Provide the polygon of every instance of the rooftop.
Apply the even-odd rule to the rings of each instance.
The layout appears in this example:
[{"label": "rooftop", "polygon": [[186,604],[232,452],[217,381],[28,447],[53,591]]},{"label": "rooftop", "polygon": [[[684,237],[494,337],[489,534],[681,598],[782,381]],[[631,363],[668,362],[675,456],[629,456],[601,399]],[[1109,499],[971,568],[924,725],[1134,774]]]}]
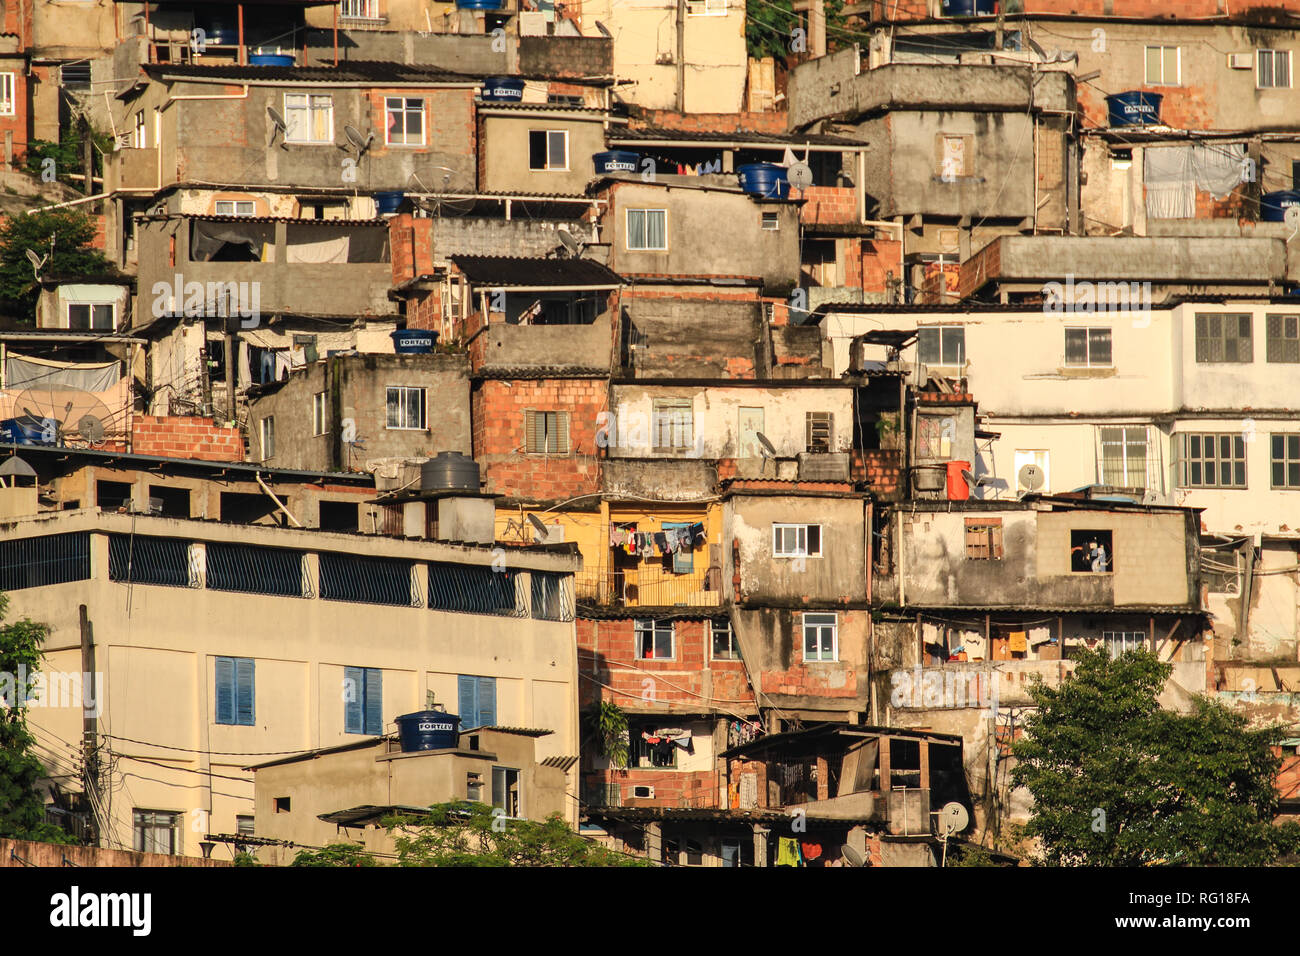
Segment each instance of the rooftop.
[{"label": "rooftop", "polygon": [[615,288],[626,283],[623,278],[594,260],[575,258],[529,258],[519,257],[451,255],[450,259],[472,283],[508,287],[516,286],[591,287]]}]

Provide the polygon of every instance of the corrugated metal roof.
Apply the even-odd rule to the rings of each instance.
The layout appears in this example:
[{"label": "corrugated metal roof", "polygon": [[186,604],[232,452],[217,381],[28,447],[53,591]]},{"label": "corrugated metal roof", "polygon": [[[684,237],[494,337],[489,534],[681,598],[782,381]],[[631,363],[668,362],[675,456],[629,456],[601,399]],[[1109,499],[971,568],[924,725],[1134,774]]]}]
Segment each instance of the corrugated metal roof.
[{"label": "corrugated metal roof", "polygon": [[538,738],[553,734],[553,730],[541,728],[531,728],[508,726],[494,726],[481,726],[473,729],[483,731],[491,731],[529,737]]},{"label": "corrugated metal roof", "polygon": [[567,379],[608,378],[610,373],[608,368],[546,365],[547,366],[497,366],[484,368],[470,377],[487,380],[544,379],[550,378]]},{"label": "corrugated metal roof", "polygon": [[610,134],[607,139],[610,143],[646,141],[672,141],[710,143],[734,143],[777,146],[820,145],[841,145],[847,147],[860,147],[868,145],[864,141],[830,134],[813,134],[749,132],[734,132],[674,129],[663,127],[643,127]]},{"label": "corrugated metal roof", "polygon": [[507,288],[513,286],[592,286],[601,285],[616,286],[626,284],[624,279],[603,265],[591,259],[453,255],[448,258],[474,283],[495,285]]},{"label": "corrugated metal roof", "polygon": [[479,84],[481,77],[439,69],[435,67],[384,61],[344,61],[335,66],[302,66],[282,67],[235,65],[147,64],[141,68],[151,77],[163,76],[199,79],[226,79],[244,82],[271,81],[293,81],[307,84],[316,83],[325,85],[355,83],[382,85],[415,84]]},{"label": "corrugated metal roof", "polygon": [[541,762],[542,766],[558,768],[566,772],[578,761],[579,757],[575,755],[571,756],[554,756],[546,758]]}]

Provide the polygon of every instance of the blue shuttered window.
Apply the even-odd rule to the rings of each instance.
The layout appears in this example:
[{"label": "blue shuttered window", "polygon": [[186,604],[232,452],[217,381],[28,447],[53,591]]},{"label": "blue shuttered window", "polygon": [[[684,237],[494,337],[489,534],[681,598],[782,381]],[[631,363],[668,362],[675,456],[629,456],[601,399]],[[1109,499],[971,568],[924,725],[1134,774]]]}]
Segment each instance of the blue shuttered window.
[{"label": "blue shuttered window", "polygon": [[461,719],[461,729],[486,726],[495,726],[497,718],[496,699],[496,678],[459,675],[459,715]]},{"label": "blue shuttered window", "polygon": [[377,735],[382,734],[382,670],[373,668],[345,667],[345,733]]},{"label": "blue shuttered window", "polygon": [[255,700],[254,659],[218,657],[215,663],[215,678],[216,724],[251,726],[255,725]]}]

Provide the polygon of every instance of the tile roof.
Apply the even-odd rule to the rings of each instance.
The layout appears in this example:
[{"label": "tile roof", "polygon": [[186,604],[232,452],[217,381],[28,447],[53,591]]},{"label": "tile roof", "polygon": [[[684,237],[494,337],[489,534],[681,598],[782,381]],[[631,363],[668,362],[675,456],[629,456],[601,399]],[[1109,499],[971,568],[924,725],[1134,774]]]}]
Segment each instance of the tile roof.
[{"label": "tile roof", "polygon": [[479,84],[480,77],[445,70],[430,66],[404,64],[388,61],[345,61],[336,66],[303,66],[281,67],[236,65],[147,64],[141,68],[151,77],[166,77],[248,81],[289,81],[329,85],[354,83],[384,85],[405,84]]},{"label": "tile roof", "polygon": [[553,286],[557,287],[602,285],[615,286],[625,284],[625,279],[592,259],[528,258],[518,257],[453,255],[448,258],[474,283],[503,286]]},{"label": "tile roof", "polygon": [[537,366],[489,366],[471,374],[473,378],[491,380],[575,379],[608,378],[610,374],[609,368],[547,365]]}]

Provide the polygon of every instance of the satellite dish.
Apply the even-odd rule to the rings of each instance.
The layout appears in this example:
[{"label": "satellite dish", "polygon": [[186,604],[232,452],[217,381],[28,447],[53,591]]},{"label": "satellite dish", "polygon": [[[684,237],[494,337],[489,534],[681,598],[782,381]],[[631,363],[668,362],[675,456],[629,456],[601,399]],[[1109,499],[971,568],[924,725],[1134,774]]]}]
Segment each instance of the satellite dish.
[{"label": "satellite dish", "polygon": [[274,127],[282,132],[287,131],[287,124],[281,113],[272,106],[268,106],[267,111],[268,115],[271,120]]},{"label": "satellite dish", "polygon": [[1034,464],[1026,464],[1018,471],[1018,481],[1021,487],[1030,492],[1039,490],[1044,485],[1045,477],[1042,469]]},{"label": "satellite dish", "polygon": [[433,188],[428,187],[414,172],[410,177],[427,195],[423,197],[410,197],[419,205],[434,215],[441,217],[461,216],[471,212],[477,201],[475,197],[477,192],[474,182],[462,172],[441,166],[430,167],[433,178]]},{"label": "satellite dish", "polygon": [[1284,223],[1291,228],[1292,234],[1288,238],[1288,242],[1295,237],[1297,231],[1300,231],[1300,206],[1288,206],[1284,212]]},{"label": "satellite dish", "polygon": [[969,813],[962,804],[955,802],[946,803],[940,812],[940,822],[945,835],[950,835],[964,831],[969,824]]},{"label": "satellite dish", "polygon": [[529,513],[526,517],[537,533],[540,539],[545,540],[549,535],[549,528],[535,515]]},{"label": "satellite dish", "polygon": [[809,188],[813,182],[813,175],[810,166],[804,162],[796,162],[788,168],[787,177],[791,187],[801,190]]},{"label": "satellite dish", "polygon": [[600,21],[595,21],[595,26],[604,38],[612,39],[612,35],[608,28]]},{"label": "satellite dish", "polygon": [[558,237],[565,248],[570,254],[576,257],[581,253],[581,244],[572,235],[568,230],[563,227],[559,227],[556,231]]},{"label": "satellite dish", "polygon": [[755,436],[765,452],[765,457],[769,457],[774,458],[778,456],[774,445],[762,432],[755,432]]},{"label": "satellite dish", "polygon": [[350,125],[346,125],[343,127],[345,136],[354,149],[356,150],[358,159],[364,154],[375,137],[374,131],[370,131],[367,135],[363,136],[356,128]]},{"label": "satellite dish", "polygon": [[[102,444],[108,435],[110,423],[121,417],[114,414],[95,393],[74,387],[59,385],[46,386],[21,392],[14,403],[25,415],[42,423],[42,443],[81,447]],[[122,430],[119,425],[116,430],[120,435]]]},{"label": "satellite dish", "polygon": [[34,276],[39,277],[40,272],[50,255],[40,256],[31,249],[26,249],[25,254],[33,266],[34,270]]},{"label": "satellite dish", "polygon": [[841,847],[841,857],[852,867],[863,867],[867,865],[867,861],[859,851],[846,844]]},{"label": "satellite dish", "polygon": [[961,469],[961,475],[970,487],[979,487],[984,484],[984,480],[983,476],[977,476],[967,469]]},{"label": "satellite dish", "polygon": [[92,444],[99,444],[103,442],[106,430],[103,421],[95,415],[87,414],[79,418],[77,424],[77,430],[81,437]]}]

